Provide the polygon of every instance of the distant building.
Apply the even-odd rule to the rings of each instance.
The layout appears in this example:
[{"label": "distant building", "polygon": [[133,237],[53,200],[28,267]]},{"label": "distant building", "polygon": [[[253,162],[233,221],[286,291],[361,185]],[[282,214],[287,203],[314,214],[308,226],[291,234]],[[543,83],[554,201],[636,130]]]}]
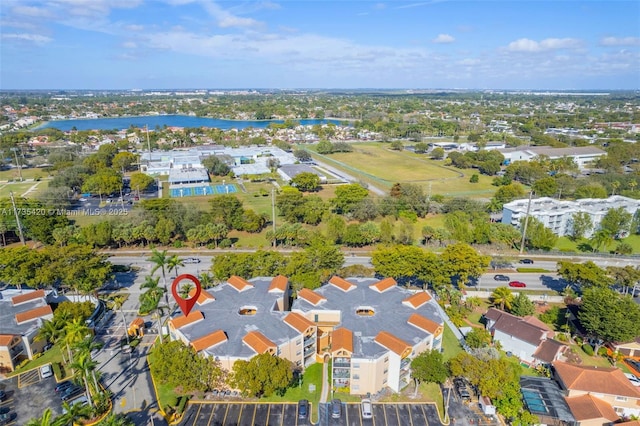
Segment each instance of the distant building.
[{"label": "distant building", "polygon": [[[573,215],[578,212],[583,212],[588,214],[593,225],[592,231],[585,236],[590,237],[597,230],[602,219],[611,208],[622,208],[633,216],[640,207],[640,201],[626,197],[616,195],[605,199],[581,199],[574,201],[558,200],[547,197],[543,197],[531,200],[530,216],[536,219],[558,236],[571,235],[573,228]],[[502,222],[520,228],[521,220],[526,216],[529,203],[529,199],[519,199],[503,205]]]},{"label": "distant building", "polygon": [[278,168],[278,174],[287,182],[291,181],[294,177],[302,173],[311,173],[316,175],[320,178],[320,183],[327,183],[327,177],[319,172],[318,170],[305,164],[292,164],[290,165],[283,165]]},{"label": "distant building", "polygon": [[503,154],[506,163],[511,163],[517,161],[529,161],[544,156],[551,160],[565,158],[571,158],[576,164],[581,171],[594,163],[601,157],[606,155],[606,152],[597,147],[591,146],[556,148],[545,146],[528,146],[526,147],[520,147],[497,149]]}]

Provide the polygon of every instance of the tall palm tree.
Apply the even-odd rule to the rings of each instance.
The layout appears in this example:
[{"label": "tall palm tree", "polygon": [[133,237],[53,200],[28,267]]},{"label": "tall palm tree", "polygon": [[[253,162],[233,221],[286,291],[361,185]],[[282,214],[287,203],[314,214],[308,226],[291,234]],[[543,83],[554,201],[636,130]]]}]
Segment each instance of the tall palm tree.
[{"label": "tall palm tree", "polygon": [[168,260],[167,262],[168,272],[175,270],[176,274],[177,277],[178,274],[178,267],[184,267],[184,264],[180,258],[176,255],[172,255]]},{"label": "tall palm tree", "polygon": [[155,264],[151,270],[151,274],[153,274],[159,269],[161,270],[163,281],[163,287],[165,291],[165,302],[167,306],[169,306],[166,277],[166,269],[168,265],[170,257],[167,253],[166,249],[161,252],[154,248],[152,251],[152,256],[147,260]]},{"label": "tall palm tree", "polygon": [[76,360],[71,364],[71,368],[79,370],[85,387],[87,397],[91,406],[94,406],[91,397],[90,398],[91,393],[89,384],[89,380],[92,376],[94,383],[95,389],[98,389],[97,379],[93,373],[96,368],[99,364],[91,359],[90,353],[85,352],[81,352],[76,358]]},{"label": "tall palm tree", "polygon": [[120,413],[118,414],[112,413],[104,419],[98,424],[101,426],[133,426],[136,424],[124,414]]},{"label": "tall palm tree", "polygon": [[52,320],[44,320],[44,321],[38,332],[34,338],[35,341],[45,341],[52,344],[56,342],[60,338],[62,334],[62,328],[59,322]]},{"label": "tall palm tree", "polygon": [[510,289],[506,287],[497,287],[492,293],[490,297],[491,302],[496,306],[500,306],[501,310],[504,310],[505,308],[510,309],[513,301],[514,297]]},{"label": "tall palm tree", "polygon": [[126,297],[124,296],[116,296],[113,300],[113,308],[114,310],[118,310],[120,311],[124,329],[125,335],[127,342],[128,345],[129,343],[129,338],[128,329],[124,312],[122,308],[125,301],[126,301]]},{"label": "tall palm tree", "polygon": [[61,425],[73,425],[79,423],[83,420],[87,420],[92,417],[93,409],[91,405],[85,405],[78,403],[71,405],[66,401],[62,403],[62,407],[65,413],[55,420],[57,421],[59,420]]},{"label": "tall palm tree", "polygon": [[65,326],[64,331],[64,341],[68,352],[70,363],[73,358],[73,355],[71,349],[74,345],[83,340],[90,334],[90,330],[85,324],[81,318],[75,318]]}]

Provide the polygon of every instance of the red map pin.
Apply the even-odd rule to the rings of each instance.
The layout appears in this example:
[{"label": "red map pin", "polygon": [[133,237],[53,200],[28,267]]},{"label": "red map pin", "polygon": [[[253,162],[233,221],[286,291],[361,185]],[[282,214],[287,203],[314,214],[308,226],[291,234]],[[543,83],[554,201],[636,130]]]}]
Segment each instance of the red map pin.
[{"label": "red map pin", "polygon": [[[202,289],[199,280],[194,276],[190,274],[182,274],[177,277],[173,280],[172,287],[172,293],[176,301],[180,307],[184,315],[187,316],[197,301]],[[179,283],[184,280],[191,281],[195,287],[195,292],[190,291],[191,297],[186,299],[181,297],[179,293]]]}]

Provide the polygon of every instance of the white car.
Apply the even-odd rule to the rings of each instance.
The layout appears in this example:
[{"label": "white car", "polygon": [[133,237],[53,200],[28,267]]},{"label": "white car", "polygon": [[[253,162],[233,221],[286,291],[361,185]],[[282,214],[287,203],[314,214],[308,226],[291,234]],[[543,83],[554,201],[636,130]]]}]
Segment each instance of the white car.
[{"label": "white car", "polygon": [[45,364],[47,365],[43,365],[40,369],[40,373],[43,380],[44,379],[51,377],[53,374],[52,369],[50,364]]},{"label": "white car", "polygon": [[634,375],[630,373],[625,373],[625,375],[634,386],[639,387],[640,387],[640,378],[639,378]]},{"label": "white car", "polygon": [[372,407],[370,399],[363,399],[361,402],[362,418],[365,419],[371,419],[372,417]]}]

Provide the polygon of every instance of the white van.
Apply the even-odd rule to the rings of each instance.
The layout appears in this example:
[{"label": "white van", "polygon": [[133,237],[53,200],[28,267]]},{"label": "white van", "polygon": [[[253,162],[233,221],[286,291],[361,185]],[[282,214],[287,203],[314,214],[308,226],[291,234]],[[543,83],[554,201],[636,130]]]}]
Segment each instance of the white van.
[{"label": "white van", "polygon": [[370,399],[364,399],[361,401],[361,405],[362,415],[363,419],[371,419],[372,417],[372,408]]}]

